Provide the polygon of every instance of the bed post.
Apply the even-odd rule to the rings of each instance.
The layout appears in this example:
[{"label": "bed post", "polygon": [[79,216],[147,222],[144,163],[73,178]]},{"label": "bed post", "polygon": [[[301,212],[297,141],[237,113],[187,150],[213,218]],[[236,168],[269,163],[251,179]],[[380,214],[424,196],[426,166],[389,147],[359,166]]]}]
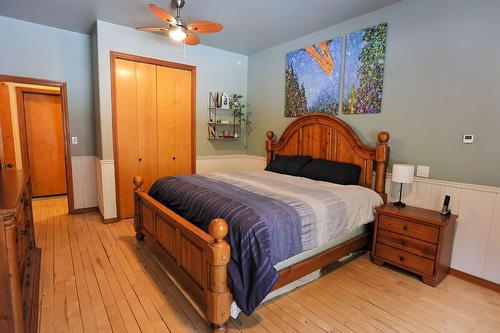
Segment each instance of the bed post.
[{"label": "bed post", "polygon": [[274,135],[273,131],[267,131],[266,134],[267,139],[266,142],[266,166],[270,163],[273,158],[273,154],[272,145],[275,141],[274,140]]},{"label": "bed post", "polygon": [[209,233],[214,239],[214,243],[211,245],[213,249],[213,255],[209,260],[209,286],[207,296],[207,317],[210,323],[211,333],[220,332],[227,332],[227,322],[230,316],[231,296],[227,284],[227,265],[230,259],[230,248],[228,244],[224,239],[228,232],[228,226],[225,220],[217,218],[211,221],[208,229]]},{"label": "bed post", "polygon": [[141,231],[141,221],[140,206],[141,204],[139,196],[138,197],[137,192],[142,192],[142,187],[144,182],[142,177],[138,176],[134,176],[133,183],[135,187],[134,192],[134,228],[136,232],[136,239],[140,241],[144,240],[144,235]]},{"label": "bed post", "polygon": [[375,189],[378,194],[382,196],[384,202],[387,202],[386,183],[386,176],[389,158],[390,152],[390,148],[387,143],[390,137],[388,132],[380,132],[378,135],[378,140],[379,142],[376,147],[376,165],[377,167],[376,172]]}]

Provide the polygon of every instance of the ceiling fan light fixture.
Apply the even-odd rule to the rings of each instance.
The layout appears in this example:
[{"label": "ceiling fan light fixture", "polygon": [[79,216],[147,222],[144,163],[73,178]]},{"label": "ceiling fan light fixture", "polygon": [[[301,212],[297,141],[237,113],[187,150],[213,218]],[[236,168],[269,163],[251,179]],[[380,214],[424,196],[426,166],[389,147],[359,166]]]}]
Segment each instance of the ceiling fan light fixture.
[{"label": "ceiling fan light fixture", "polygon": [[140,27],[135,29],[142,31],[166,34],[168,32],[168,37],[174,41],[181,42],[191,46],[198,45],[200,40],[196,33],[213,33],[221,31],[223,27],[221,24],[209,21],[195,21],[188,24],[183,20],[180,14],[180,9],[185,5],[185,0],[171,0],[172,7],[176,9],[176,15],[175,15],[164,9],[154,4],[148,4],[149,9],[155,16],[163,21],[164,26],[160,27]]},{"label": "ceiling fan light fixture", "polygon": [[171,38],[176,41],[183,41],[187,36],[187,35],[183,28],[179,26],[177,26],[171,29],[170,28],[169,34],[170,38]]}]

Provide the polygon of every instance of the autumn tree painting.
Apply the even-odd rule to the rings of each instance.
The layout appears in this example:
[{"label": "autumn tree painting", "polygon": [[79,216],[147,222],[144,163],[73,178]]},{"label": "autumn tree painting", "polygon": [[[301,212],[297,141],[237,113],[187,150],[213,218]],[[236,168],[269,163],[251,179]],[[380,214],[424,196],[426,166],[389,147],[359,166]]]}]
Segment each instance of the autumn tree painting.
[{"label": "autumn tree painting", "polygon": [[331,40],[322,42],[288,53],[286,59],[285,92],[285,117],[297,117],[307,113],[323,113],[338,114],[340,93],[342,46],[343,42],[342,38],[336,38]]},{"label": "autumn tree painting", "polygon": [[387,22],[373,27],[351,33],[347,37],[345,70],[342,113],[346,114],[355,114],[380,113],[382,106],[383,82],[387,34]]}]

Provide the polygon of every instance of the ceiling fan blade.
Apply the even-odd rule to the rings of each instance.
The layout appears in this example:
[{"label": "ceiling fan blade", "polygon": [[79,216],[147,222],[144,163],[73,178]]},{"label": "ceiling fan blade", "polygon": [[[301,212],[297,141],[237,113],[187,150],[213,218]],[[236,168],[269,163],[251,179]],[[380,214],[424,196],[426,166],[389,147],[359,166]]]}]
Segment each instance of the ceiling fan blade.
[{"label": "ceiling fan blade", "polygon": [[220,31],[224,28],[221,24],[215,22],[205,21],[196,21],[189,24],[188,24],[187,28],[192,31],[200,33],[214,33]]},{"label": "ceiling fan blade", "polygon": [[173,14],[172,14],[166,10],[154,4],[149,4],[148,6],[152,13],[162,20],[172,24],[176,24],[177,22]]},{"label": "ceiling fan blade", "polygon": [[192,32],[187,32],[187,36],[184,40],[185,43],[192,46],[196,45],[200,43],[199,37],[195,34]]},{"label": "ceiling fan blade", "polygon": [[150,32],[163,32],[168,30],[168,28],[158,27],[137,27],[136,30]]}]

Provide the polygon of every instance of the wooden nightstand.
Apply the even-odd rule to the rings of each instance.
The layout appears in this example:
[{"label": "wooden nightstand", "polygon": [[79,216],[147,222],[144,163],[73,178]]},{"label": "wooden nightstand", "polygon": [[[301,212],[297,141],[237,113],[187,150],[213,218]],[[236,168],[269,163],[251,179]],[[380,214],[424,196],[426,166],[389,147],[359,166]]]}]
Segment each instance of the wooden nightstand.
[{"label": "wooden nightstand", "polygon": [[435,287],[447,274],[450,266],[457,215],[442,216],[439,212],[410,206],[402,208],[394,206],[391,202],[383,206],[377,208],[372,251],[372,260],[375,264],[382,265],[386,262],[421,276],[424,283]]}]

